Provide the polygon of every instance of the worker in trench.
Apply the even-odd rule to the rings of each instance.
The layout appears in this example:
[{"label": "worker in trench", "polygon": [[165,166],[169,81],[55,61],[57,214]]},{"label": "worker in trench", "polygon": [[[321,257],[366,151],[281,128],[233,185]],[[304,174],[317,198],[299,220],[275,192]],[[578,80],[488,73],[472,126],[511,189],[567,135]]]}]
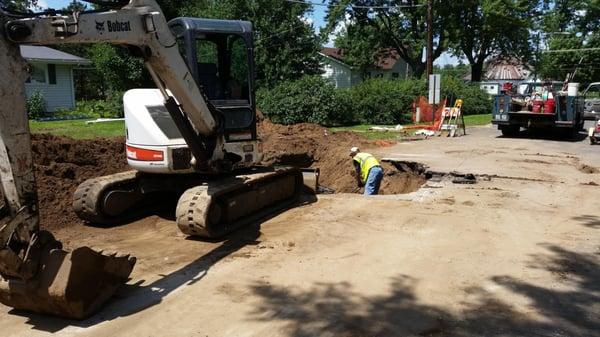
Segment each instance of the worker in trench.
[{"label": "worker in trench", "polygon": [[360,152],[359,147],[352,147],[350,150],[350,156],[352,157],[355,170],[352,175],[356,178],[359,187],[365,186],[364,195],[377,195],[379,191],[380,186],[383,176],[383,170],[377,159],[372,155],[365,152]]}]

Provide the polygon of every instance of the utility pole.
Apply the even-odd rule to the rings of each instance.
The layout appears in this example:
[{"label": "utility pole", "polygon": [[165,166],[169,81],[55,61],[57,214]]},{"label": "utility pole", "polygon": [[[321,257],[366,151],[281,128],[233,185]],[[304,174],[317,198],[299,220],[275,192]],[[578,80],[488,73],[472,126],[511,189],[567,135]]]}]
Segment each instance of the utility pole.
[{"label": "utility pole", "polygon": [[427,48],[426,57],[427,77],[433,73],[433,7],[433,0],[427,0],[427,27],[428,31],[427,38]]}]

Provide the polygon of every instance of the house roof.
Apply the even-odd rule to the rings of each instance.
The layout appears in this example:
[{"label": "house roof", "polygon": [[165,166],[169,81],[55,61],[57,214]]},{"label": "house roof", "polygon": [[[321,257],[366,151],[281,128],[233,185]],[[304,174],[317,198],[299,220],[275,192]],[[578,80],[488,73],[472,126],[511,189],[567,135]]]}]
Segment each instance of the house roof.
[{"label": "house roof", "polygon": [[[381,52],[377,61],[373,65],[374,67],[385,70],[390,70],[394,67],[396,63],[400,58],[396,51],[392,49],[388,49]],[[325,47],[321,49],[321,54],[327,56],[343,63],[345,63],[344,58],[344,51],[339,48],[335,48]]]},{"label": "house roof", "polygon": [[391,70],[395,65],[400,58],[396,50],[392,49],[388,49],[381,52],[377,61],[376,66],[381,69],[387,70]]},{"label": "house roof", "polygon": [[43,46],[37,46],[21,45],[20,48],[21,54],[26,60],[31,61],[44,61],[56,63],[69,64],[89,64],[92,62],[90,60],[83,58],[51,48]]},{"label": "house roof", "polygon": [[321,54],[335,59],[342,62],[344,61],[344,53],[342,49],[339,48],[335,48],[325,47],[321,49]]},{"label": "house roof", "polygon": [[484,76],[485,79],[490,80],[525,80],[530,76],[531,72],[528,66],[515,58],[494,58],[488,62]]}]

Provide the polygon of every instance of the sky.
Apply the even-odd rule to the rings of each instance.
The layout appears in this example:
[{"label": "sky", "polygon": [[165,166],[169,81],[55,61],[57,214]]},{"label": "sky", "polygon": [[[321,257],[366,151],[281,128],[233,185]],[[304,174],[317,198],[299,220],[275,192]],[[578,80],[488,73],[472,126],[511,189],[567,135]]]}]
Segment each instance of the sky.
[{"label": "sky", "polygon": [[[307,21],[313,24],[317,32],[320,28],[325,26],[326,6],[313,6],[313,11],[306,16]],[[44,8],[51,7],[49,8],[60,9],[66,7],[72,0],[38,0],[38,5]],[[443,53],[433,64],[442,66],[446,64],[450,64],[455,65],[459,63],[459,59],[447,53]],[[330,36],[330,39],[326,45],[330,47],[333,46],[333,37],[335,36]],[[321,3],[321,0],[311,0],[308,2]],[[282,0],[282,4],[283,2],[286,0]]]}]

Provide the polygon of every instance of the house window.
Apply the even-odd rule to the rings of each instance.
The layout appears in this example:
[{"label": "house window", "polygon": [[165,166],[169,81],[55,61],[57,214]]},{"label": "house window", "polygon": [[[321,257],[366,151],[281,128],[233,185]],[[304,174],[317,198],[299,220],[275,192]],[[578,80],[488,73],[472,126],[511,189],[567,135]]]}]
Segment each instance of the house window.
[{"label": "house window", "polygon": [[378,78],[383,78],[383,73],[379,73],[378,75],[377,73],[375,77]]},{"label": "house window", "polygon": [[56,66],[53,64],[49,64],[47,65],[48,73],[48,80],[49,84],[54,85],[57,83],[56,78]]},{"label": "house window", "polygon": [[26,83],[34,83],[45,84],[47,83],[46,78],[46,65],[44,64],[39,64],[31,63],[33,64],[29,64],[29,75],[26,81]]},{"label": "house window", "polygon": [[395,79],[397,79],[399,77],[399,73],[395,72],[392,73],[392,78]]}]

